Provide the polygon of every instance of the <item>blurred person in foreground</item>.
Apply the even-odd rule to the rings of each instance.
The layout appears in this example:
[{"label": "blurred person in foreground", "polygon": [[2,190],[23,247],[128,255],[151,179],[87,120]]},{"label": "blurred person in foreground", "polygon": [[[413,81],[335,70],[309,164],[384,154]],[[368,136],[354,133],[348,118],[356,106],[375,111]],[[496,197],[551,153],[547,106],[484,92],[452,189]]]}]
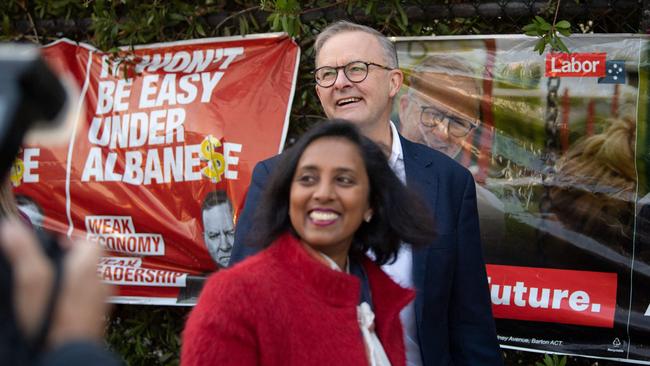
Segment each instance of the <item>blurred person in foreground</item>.
[{"label": "blurred person in foreground", "polygon": [[[409,77],[409,90],[399,98],[399,130],[404,137],[412,141],[426,145],[445,154],[451,158],[456,159],[462,151],[471,148],[469,139],[473,131],[481,128],[480,104],[482,97],[482,89],[469,62],[455,55],[442,55],[437,54],[428,56],[414,68]],[[479,184],[476,184],[477,207],[479,214],[481,239],[484,247],[495,247],[500,245],[505,234],[504,205],[493,193]]]},{"label": "blurred person in foreground", "polygon": [[75,94],[63,85],[40,57],[39,50],[35,46],[12,44],[0,44],[0,150],[0,182],[5,185],[0,192],[0,365],[96,365],[100,366],[119,365],[118,361],[100,345],[103,334],[108,292],[97,275],[97,265],[100,253],[99,247],[85,242],[74,242],[64,239],[56,240],[37,237],[20,219],[13,194],[6,183],[7,175],[27,131],[36,124],[50,127],[57,126],[59,121],[73,121],[66,112],[73,111],[68,106],[76,105],[69,97]]},{"label": "blurred person in foreground", "polygon": [[[340,20],[328,26],[319,34],[314,44],[316,92],[327,117],[345,119],[358,128],[362,134],[378,144],[388,159],[391,169],[403,183],[420,194],[423,203],[433,212],[436,236],[431,238],[427,247],[415,248],[405,244],[400,245],[396,260],[383,265],[382,270],[401,286],[416,288],[416,299],[402,310],[400,318],[402,324],[408,364],[416,366],[454,365],[501,365],[502,361],[492,315],[485,267],[482,253],[476,204],[475,184],[470,172],[447,156],[424,145],[413,143],[399,135],[395,126],[390,120],[393,102],[402,85],[403,72],[399,69],[395,44],[373,28]],[[230,265],[259,250],[245,244],[252,242],[247,237],[257,231],[257,224],[253,218],[269,176],[275,169],[280,169],[280,155],[260,162],[255,167],[243,210],[237,223]]]},{"label": "blurred person in foreground", "polygon": [[[185,365],[356,365],[398,366],[407,364],[399,315],[401,309],[415,298],[414,291],[399,287],[378,266],[394,260],[402,240],[416,246],[426,245],[434,235],[432,216],[416,195],[406,189],[391,170],[381,149],[359,133],[352,124],[334,120],[314,128],[282,155],[282,161],[271,177],[256,215],[256,228],[253,243],[268,249],[229,269],[219,271],[209,279],[187,322],[183,335],[181,363]],[[370,249],[373,260],[365,255]]]},{"label": "blurred person in foreground", "polygon": [[60,240],[63,249],[67,251],[58,265],[45,255],[35,235],[19,218],[13,197],[3,191],[2,197],[0,231],[0,254],[3,300],[1,304],[3,317],[8,314],[8,318],[0,319],[0,365],[92,365],[109,366],[121,364],[101,345],[104,328],[104,318],[108,307],[107,302],[108,288],[101,283],[96,273],[100,250],[98,246],[83,242],[72,243],[66,240]]}]

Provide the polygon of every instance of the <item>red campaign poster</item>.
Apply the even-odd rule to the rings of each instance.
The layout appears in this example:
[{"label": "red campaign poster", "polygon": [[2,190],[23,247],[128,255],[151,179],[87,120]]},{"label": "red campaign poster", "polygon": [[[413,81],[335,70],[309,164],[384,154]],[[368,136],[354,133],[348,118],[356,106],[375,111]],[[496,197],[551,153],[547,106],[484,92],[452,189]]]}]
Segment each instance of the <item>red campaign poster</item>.
[{"label": "red campaign poster", "polygon": [[295,42],[284,34],[265,34],[242,37],[217,38],[138,46],[123,59],[116,59],[89,46],[62,39],[41,49],[45,58],[58,75],[72,81],[81,96],[73,107],[76,118],[70,140],[63,146],[25,145],[18,156],[12,178],[19,207],[29,216],[35,227],[86,239],[103,247],[106,252],[98,267],[98,275],[119,289],[112,301],[124,303],[169,304],[193,304],[205,276],[228,263],[237,215],[243,204],[254,165],[259,161],[279,153],[284,143],[295,85],[300,51]]}]

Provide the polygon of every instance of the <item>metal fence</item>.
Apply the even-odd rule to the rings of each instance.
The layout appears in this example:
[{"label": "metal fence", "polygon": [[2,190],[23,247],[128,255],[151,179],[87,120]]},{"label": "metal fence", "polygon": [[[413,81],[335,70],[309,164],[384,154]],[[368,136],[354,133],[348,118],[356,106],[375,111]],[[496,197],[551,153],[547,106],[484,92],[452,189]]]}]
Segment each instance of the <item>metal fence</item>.
[{"label": "metal fence", "polygon": [[[535,15],[542,15],[549,20],[553,18],[556,1],[522,0],[475,1],[452,0],[436,1],[407,0],[400,3],[411,23],[418,22],[428,25],[450,24],[451,34],[505,34],[522,33],[522,27],[531,21]],[[590,1],[578,0],[563,0],[558,13],[558,19],[568,20],[573,26],[573,33],[650,33],[650,0],[594,0]],[[372,23],[373,14],[366,14],[361,7],[348,15],[344,2],[339,6],[331,6],[320,9],[302,9],[301,20],[306,23],[318,19],[324,19],[329,22],[344,18],[363,23]],[[76,38],[87,33],[92,23],[92,19],[51,19],[35,21],[36,28],[45,33]],[[229,19],[234,19],[241,9],[225,10],[221,12],[205,15],[205,20],[208,25],[214,27]],[[266,23],[269,13],[258,9],[250,13],[260,23]],[[32,26],[27,20],[19,20],[14,23],[17,29],[29,33]],[[374,12],[389,12],[394,9],[389,6],[379,6]],[[430,27],[431,33],[435,33],[436,27]]]},{"label": "metal fence", "polygon": [[[555,9],[549,7],[549,1],[507,0],[509,1],[450,1],[446,4],[433,4],[422,1],[418,4],[406,5],[406,11],[410,20],[429,21],[456,18],[479,18],[487,22],[494,27],[493,31],[485,33],[499,34],[504,33],[520,33],[522,26],[530,22],[533,16],[544,13],[552,15]],[[579,27],[573,31],[579,33],[581,24],[586,32],[592,31],[596,33],[645,33],[647,26],[640,23],[648,18],[650,1],[630,0],[605,1],[603,0],[585,1],[566,0],[561,3],[557,18],[569,20],[575,27]]]}]

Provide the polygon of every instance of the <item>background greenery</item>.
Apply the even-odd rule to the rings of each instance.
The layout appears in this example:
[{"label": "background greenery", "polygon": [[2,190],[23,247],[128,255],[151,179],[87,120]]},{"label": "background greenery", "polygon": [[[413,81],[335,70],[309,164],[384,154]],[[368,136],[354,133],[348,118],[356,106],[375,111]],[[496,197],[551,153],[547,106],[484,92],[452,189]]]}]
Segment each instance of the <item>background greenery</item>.
[{"label": "background greenery", "polygon": [[[535,15],[551,23],[558,1],[510,0],[481,1],[353,0],[264,0],[260,1],[244,0],[227,1],[221,0],[143,0],[2,0],[0,4],[1,23],[0,40],[45,44],[62,37],[91,44],[100,49],[120,55],[118,47],[164,41],[282,31],[292,34],[302,50],[299,77],[292,109],[288,144],[323,116],[315,95],[312,77],[309,71],[313,69],[313,40],[320,30],[333,21],[347,19],[370,26],[389,36],[413,36],[521,33],[527,24],[534,24],[525,29],[530,34],[549,32]],[[181,330],[189,308],[117,305],[107,325],[107,340],[110,347],[120,354],[129,365],[177,365]],[[569,24],[561,23],[563,32],[637,33],[646,31],[649,17],[648,1],[629,0],[609,1],[585,1],[565,0],[559,7],[560,19],[567,19]],[[561,365],[564,359],[568,365],[611,365],[616,363],[574,358],[556,358],[509,351],[504,353],[507,365]]]}]

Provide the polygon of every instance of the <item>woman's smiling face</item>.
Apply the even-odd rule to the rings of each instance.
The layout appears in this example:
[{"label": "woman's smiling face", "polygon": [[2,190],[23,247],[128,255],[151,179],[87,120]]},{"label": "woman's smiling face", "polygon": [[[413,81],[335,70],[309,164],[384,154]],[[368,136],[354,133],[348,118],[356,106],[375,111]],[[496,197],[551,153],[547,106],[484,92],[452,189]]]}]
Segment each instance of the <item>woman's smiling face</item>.
[{"label": "woman's smiling face", "polygon": [[329,255],[341,254],[348,251],[355,233],[365,218],[372,212],[369,206],[369,180],[363,159],[357,147],[347,139],[338,137],[325,137],[314,141],[307,147],[298,161],[291,186],[289,214],[291,223],[302,242],[319,251]]}]

